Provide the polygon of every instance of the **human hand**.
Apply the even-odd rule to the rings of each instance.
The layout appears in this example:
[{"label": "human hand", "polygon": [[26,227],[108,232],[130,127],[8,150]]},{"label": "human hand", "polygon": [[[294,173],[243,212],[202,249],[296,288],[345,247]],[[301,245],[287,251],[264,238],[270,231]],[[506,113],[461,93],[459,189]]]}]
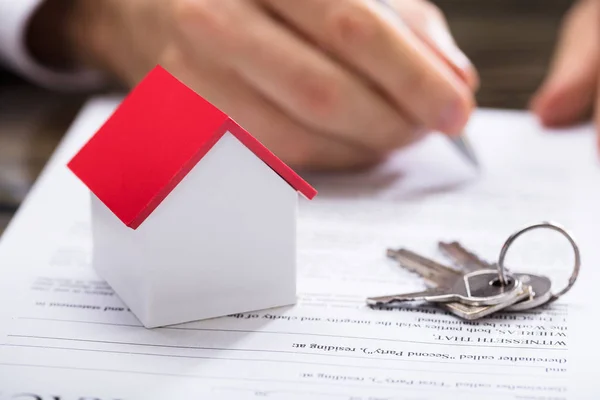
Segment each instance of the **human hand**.
[{"label": "human hand", "polygon": [[561,30],[554,58],[547,77],[532,99],[530,106],[533,111],[545,126],[556,127],[577,123],[594,114],[596,122],[600,122],[600,107],[598,86],[600,81],[600,3],[596,0],[580,0],[572,8],[565,18]]},{"label": "human hand", "polygon": [[373,0],[145,0],[125,1],[78,2],[71,16],[71,31],[81,58],[112,72],[132,86],[158,63],[242,125],[281,158],[295,168],[323,170],[357,168],[377,162],[393,150],[418,140],[426,131],[435,130],[451,135],[458,134],[466,123],[474,105],[473,92],[478,84],[475,70],[456,46],[439,11],[425,0],[388,0],[389,8]]}]

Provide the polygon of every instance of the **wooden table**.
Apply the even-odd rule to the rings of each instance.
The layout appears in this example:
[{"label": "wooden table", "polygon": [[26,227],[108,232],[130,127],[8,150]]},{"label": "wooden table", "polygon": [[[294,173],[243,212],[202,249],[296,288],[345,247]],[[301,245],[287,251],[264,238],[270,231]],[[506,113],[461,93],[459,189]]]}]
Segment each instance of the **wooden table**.
[{"label": "wooden table", "polygon": [[[568,0],[434,0],[436,4],[445,12],[457,41],[478,68],[482,79],[482,86],[477,96],[480,107],[521,108],[526,106],[528,99],[543,78],[551,56],[560,20],[572,2]],[[0,233],[38,176],[41,169],[85,100],[84,96],[50,93],[13,80],[5,81],[0,80]]]},{"label": "wooden table", "polygon": [[67,128],[72,121],[83,100],[82,96],[61,96],[20,83],[0,86],[0,233],[27,193]]}]

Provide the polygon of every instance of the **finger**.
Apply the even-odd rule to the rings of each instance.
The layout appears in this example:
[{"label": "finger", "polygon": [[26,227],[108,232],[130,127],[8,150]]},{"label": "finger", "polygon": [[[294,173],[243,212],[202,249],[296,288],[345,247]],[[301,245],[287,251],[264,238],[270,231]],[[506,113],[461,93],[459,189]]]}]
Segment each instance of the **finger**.
[{"label": "finger", "polygon": [[326,0],[306,0],[300,1],[278,0],[259,0],[291,23],[306,35],[330,51],[338,58],[358,71],[392,99],[398,107],[427,127],[451,134],[459,133],[466,123],[475,101],[470,90],[440,58],[433,53],[407,26],[399,23],[397,18],[391,15],[388,9],[371,1],[357,0],[334,1]]},{"label": "finger", "polygon": [[567,16],[561,30],[560,37],[552,64],[548,75],[540,88],[534,96],[531,102],[530,107],[538,116],[544,125],[555,126],[573,123],[583,119],[590,114],[596,90],[597,72],[600,66],[599,62],[600,44],[598,38],[600,34],[597,30],[600,26],[598,18],[599,5],[598,1],[584,1],[577,4]]},{"label": "finger", "polygon": [[372,165],[382,159],[384,155],[361,147],[314,133],[292,120],[257,93],[241,79],[219,67],[211,67],[197,63],[193,63],[177,49],[172,49],[161,59],[161,64],[180,80],[192,88],[217,107],[221,109],[251,133],[274,153],[293,168],[305,170],[340,170],[360,168]]},{"label": "finger", "polygon": [[[397,147],[406,141],[400,134],[414,129],[413,125],[373,90],[368,87],[350,73],[337,65],[322,52],[307,44],[286,28],[281,26],[263,10],[246,1],[215,0],[215,7],[209,10],[199,9],[195,1],[190,0],[189,10],[182,11],[181,23],[187,43],[194,45],[195,53],[204,52],[206,56],[220,60],[225,67],[233,70],[270,100],[300,123],[319,131],[328,132],[374,150],[387,150]],[[236,3],[235,7],[226,7],[225,3]]]},{"label": "finger", "polygon": [[412,31],[452,68],[455,73],[474,91],[479,87],[479,76],[475,68],[467,56],[460,50],[453,37],[443,13],[433,4],[423,0],[387,0],[402,21],[408,25]]}]

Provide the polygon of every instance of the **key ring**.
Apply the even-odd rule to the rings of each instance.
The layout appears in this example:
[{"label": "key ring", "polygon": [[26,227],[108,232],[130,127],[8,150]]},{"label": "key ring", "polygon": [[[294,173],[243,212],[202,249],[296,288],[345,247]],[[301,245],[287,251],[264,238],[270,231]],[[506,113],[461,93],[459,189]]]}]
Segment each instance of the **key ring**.
[{"label": "key ring", "polygon": [[551,222],[544,222],[528,226],[513,234],[507,239],[502,248],[499,257],[497,265],[498,271],[498,278],[501,284],[507,284],[506,269],[504,262],[508,249],[519,236],[531,230],[541,228],[551,229],[560,233],[568,240],[574,250],[575,260],[573,271],[569,279],[567,286],[556,294],[553,294],[551,299],[547,303],[557,300],[560,297],[568,292],[573,286],[579,275],[581,260],[579,248],[572,236],[563,228],[560,226]]}]

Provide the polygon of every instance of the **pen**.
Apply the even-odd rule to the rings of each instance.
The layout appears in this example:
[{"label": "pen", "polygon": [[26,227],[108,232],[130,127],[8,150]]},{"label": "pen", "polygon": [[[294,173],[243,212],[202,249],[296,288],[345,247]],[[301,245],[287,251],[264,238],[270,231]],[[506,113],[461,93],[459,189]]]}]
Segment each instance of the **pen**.
[{"label": "pen", "polygon": [[[476,156],[470,144],[463,133],[457,137],[451,137],[450,139],[453,144],[458,150],[475,168],[479,169],[480,165]],[[389,10],[393,14],[397,22],[404,25],[404,22],[400,16],[396,13],[394,8],[389,4],[389,0],[379,0],[377,1]]]},{"label": "pen", "polygon": [[452,143],[465,158],[475,167],[479,169],[480,165],[478,160],[472,147],[464,134],[459,135],[461,136],[452,137],[448,137]]}]

